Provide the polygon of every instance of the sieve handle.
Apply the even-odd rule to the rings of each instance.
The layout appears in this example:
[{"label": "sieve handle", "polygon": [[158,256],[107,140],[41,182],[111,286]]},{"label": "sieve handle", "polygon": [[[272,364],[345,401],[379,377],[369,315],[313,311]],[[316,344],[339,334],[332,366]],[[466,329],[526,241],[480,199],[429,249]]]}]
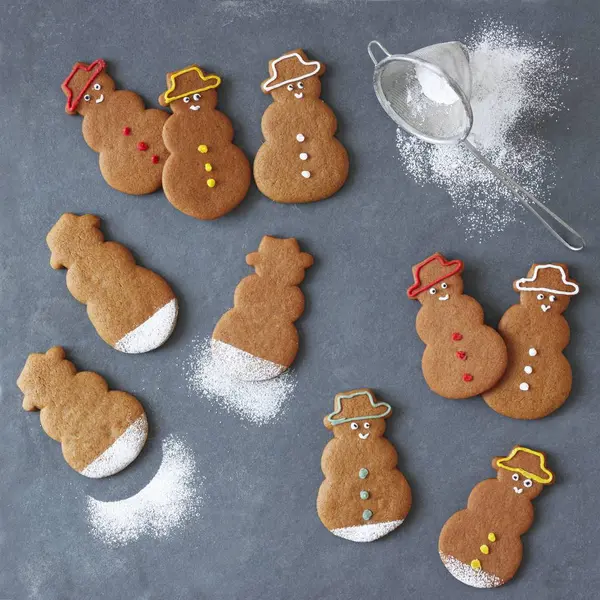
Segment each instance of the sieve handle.
[{"label": "sieve handle", "polygon": [[373,39],[368,45],[367,50],[368,48],[368,53],[372,60],[376,66],[379,62],[374,56],[372,47],[377,46],[385,55],[385,59],[391,55],[381,43]]},{"label": "sieve handle", "polygon": [[[462,143],[483,165],[511,190],[516,198],[520,200],[523,205],[539,219],[547,230],[564,245],[572,251],[579,251],[584,248],[585,242],[581,235],[576,231],[561,218],[543,204],[530,192],[525,189],[507,174],[498,168],[486,158],[469,141],[465,140]],[[572,243],[563,237],[566,232]],[[546,218],[541,212],[546,214],[549,219]]]}]

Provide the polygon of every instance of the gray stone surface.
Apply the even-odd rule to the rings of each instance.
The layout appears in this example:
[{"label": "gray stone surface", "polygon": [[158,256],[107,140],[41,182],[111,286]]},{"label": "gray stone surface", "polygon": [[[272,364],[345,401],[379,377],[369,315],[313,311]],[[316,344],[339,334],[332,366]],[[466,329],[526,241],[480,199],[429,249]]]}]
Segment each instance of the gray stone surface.
[{"label": "gray stone surface", "polygon": [[[599,229],[597,145],[600,119],[598,61],[600,9],[597,0],[489,3],[458,1],[255,3],[235,2],[84,2],[50,0],[5,3],[0,15],[0,188],[0,598],[82,599],[435,598],[462,599],[482,594],[451,579],[437,556],[437,538],[444,521],[464,504],[473,485],[492,474],[490,459],[520,442],[548,451],[558,482],[536,501],[536,523],[524,537],[524,561],[515,581],[494,593],[494,598],[598,598],[599,475],[597,456],[599,417],[598,233]],[[395,128],[377,104],[371,85],[372,68],[365,46],[375,36],[397,51],[468,36],[475,21],[492,16],[573,49],[570,66],[577,79],[563,96],[569,111],[544,124],[543,136],[556,147],[559,178],[548,202],[587,236],[588,248],[578,255],[564,250],[527,216],[484,245],[465,240],[446,193],[431,186],[417,187],[396,161]],[[117,83],[142,94],[154,107],[168,71],[194,61],[223,75],[220,106],[234,121],[237,142],[252,157],[261,143],[260,117],[269,102],[258,89],[270,58],[299,45],[328,64],[323,95],[339,116],[340,138],[351,154],[351,176],[342,191],[328,201],[306,206],[278,206],[253,189],[240,208],[218,222],[199,222],[176,211],[161,194],[130,198],[109,188],[98,173],[97,158],[81,138],[81,119],[66,116],[60,85],[75,60],[107,59]],[[419,373],[422,345],[413,329],[417,306],[405,299],[412,264],[436,250],[466,260],[466,292],[480,299],[492,325],[517,298],[510,286],[536,260],[567,261],[583,289],[567,312],[573,339],[566,353],[575,371],[573,393],[561,411],[539,422],[518,422],[498,416],[480,400],[448,401],[431,394]],[[243,260],[265,233],[296,237],[317,259],[306,280],[307,311],[299,324],[303,344],[296,366],[299,385],[282,420],[257,429],[190,394],[181,369],[196,336],[206,337],[231,301],[235,284],[248,272]],[[65,286],[64,273],[51,271],[45,234],[64,211],[100,214],[108,237],[127,244],[144,265],[166,275],[181,299],[181,317],[174,335],[164,347],[148,355],[123,356],[102,342]],[[330,436],[321,423],[337,391],[369,385],[396,409],[388,430],[414,494],[414,506],[405,524],[390,536],[368,546],[334,538],[319,522],[315,509],[322,450]],[[66,467],[58,445],[41,432],[38,416],[24,414],[15,381],[29,352],[63,344],[78,367],[101,372],[113,387],[128,390],[145,402],[153,431],[147,449],[131,468],[107,481],[88,481]],[[159,468],[162,440],[172,432],[184,437],[193,450],[203,481],[204,508],[185,529],[159,541],[147,538],[113,549],[90,535],[85,510],[85,494],[106,500],[125,498],[142,488]]]}]

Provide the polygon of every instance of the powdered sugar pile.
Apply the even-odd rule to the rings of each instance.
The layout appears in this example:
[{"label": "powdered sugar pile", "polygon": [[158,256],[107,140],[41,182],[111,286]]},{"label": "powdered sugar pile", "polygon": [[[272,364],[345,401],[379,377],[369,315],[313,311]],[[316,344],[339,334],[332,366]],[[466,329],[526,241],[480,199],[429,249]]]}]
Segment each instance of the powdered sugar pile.
[{"label": "powdered sugar pile", "polygon": [[196,489],[200,481],[195,474],[195,463],[192,453],[181,440],[171,436],[163,441],[163,456],[161,464],[155,476],[140,492],[129,498],[114,502],[102,502],[91,497],[87,498],[88,515],[92,533],[109,545],[123,545],[146,535],[157,538],[165,536],[195,514],[202,500]]},{"label": "powdered sugar pile", "polygon": [[[566,69],[568,50],[557,49],[549,40],[528,41],[518,30],[496,23],[483,26],[466,44],[469,49],[472,74],[472,104],[474,120],[469,139],[488,158],[543,200],[553,183],[554,149],[536,132],[536,124],[553,115],[562,108],[559,98],[561,91],[571,79]],[[459,146],[430,145],[398,129],[397,144],[402,164],[417,182],[424,185],[433,183],[449,193],[460,224],[464,227],[467,237],[482,241],[503,230],[523,213],[518,201],[466,150]]]},{"label": "powdered sugar pile", "polygon": [[207,399],[213,404],[254,424],[261,425],[271,422],[283,413],[287,400],[291,397],[296,386],[296,377],[290,369],[278,377],[265,381],[243,381],[232,378],[223,371],[219,362],[215,361],[211,349],[211,339],[195,340],[192,353],[185,365],[185,374],[190,390]]}]

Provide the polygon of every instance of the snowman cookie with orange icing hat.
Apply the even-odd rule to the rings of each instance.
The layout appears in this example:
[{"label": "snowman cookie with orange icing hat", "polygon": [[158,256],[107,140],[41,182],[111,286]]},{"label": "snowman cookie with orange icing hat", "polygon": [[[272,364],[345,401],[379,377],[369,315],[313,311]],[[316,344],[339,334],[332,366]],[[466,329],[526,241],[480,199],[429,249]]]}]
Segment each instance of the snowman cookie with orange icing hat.
[{"label": "snowman cookie with orange icing hat", "polygon": [[140,96],[131,91],[115,90],[115,81],[107,74],[105,60],[99,59],[89,64],[77,61],[61,87],[67,97],[66,110],[67,114],[78,114],[83,117],[82,132],[87,145],[99,154],[99,164],[102,175],[110,186],[124,193],[138,195],[154,192],[161,187],[163,169],[168,153],[163,142],[162,133],[163,127],[169,116],[164,110],[146,109]]},{"label": "snowman cookie with orange icing hat", "polygon": [[462,399],[476,396],[491,388],[500,380],[507,366],[507,351],[502,337],[492,328],[484,324],[483,307],[473,298],[463,294],[463,281],[461,275],[464,263],[460,260],[447,260],[438,252],[413,267],[414,282],[407,292],[409,298],[418,300],[421,305],[416,321],[417,333],[426,346],[422,359],[422,371],[428,386],[439,395],[452,399]]},{"label": "snowman cookie with orange icing hat", "polygon": [[395,448],[384,436],[387,418],[391,415],[392,409],[388,403],[377,401],[370,389],[359,389],[337,394],[334,401],[334,411],[324,419],[324,426],[333,432],[334,437],[325,447],[321,461],[321,466],[325,479],[318,490],[317,511],[321,522],[336,536],[356,542],[370,542],[385,536],[403,523],[411,507],[412,500],[411,489],[406,479],[397,467],[398,456]]},{"label": "snowman cookie with orange icing hat", "polygon": [[507,346],[509,360],[507,369],[503,377],[495,387],[483,394],[483,398],[492,409],[506,416],[519,419],[533,419],[545,417],[559,408],[567,399],[571,390],[572,378],[571,367],[563,352],[570,339],[569,325],[562,314],[569,305],[571,297],[579,294],[579,285],[569,277],[567,265],[559,264],[533,264],[527,276],[514,282],[514,290],[520,293],[520,303],[509,308],[500,321],[498,328]]},{"label": "snowman cookie with orange icing hat", "polygon": [[262,92],[271,95],[273,102],[263,114],[261,126],[265,141],[259,149],[254,161],[254,177],[259,190],[273,201],[284,203],[306,203],[328,198],[340,189],[347,178],[349,166],[347,151],[335,137],[338,122],[331,108],[320,98],[321,88],[320,78],[325,71],[325,65],[317,60],[309,60],[303,49],[295,49],[269,62],[269,78],[261,84]]},{"label": "snowman cookie with orange icing hat", "polygon": [[163,188],[168,200],[179,210],[195,218],[206,220],[215,219],[233,210],[246,197],[251,181],[251,170],[249,162],[241,149],[233,144],[234,130],[227,116],[215,109],[217,102],[217,89],[221,83],[220,77],[214,74],[206,74],[196,65],[191,65],[183,69],[167,74],[167,89],[159,98],[160,105],[170,107],[174,115],[168,119],[163,130],[163,140],[171,154],[165,165],[163,175]]},{"label": "snowman cookie with orange icing hat", "polygon": [[443,563],[449,572],[461,582],[476,588],[493,588],[501,586],[513,578],[521,563],[523,551],[520,537],[533,525],[534,513],[532,502],[546,486],[554,483],[554,475],[546,466],[545,455],[541,452],[517,445],[506,457],[493,458],[492,465],[497,472],[496,478],[484,480],[475,486],[469,495],[467,508],[456,512],[443,526],[439,539],[439,553]]}]

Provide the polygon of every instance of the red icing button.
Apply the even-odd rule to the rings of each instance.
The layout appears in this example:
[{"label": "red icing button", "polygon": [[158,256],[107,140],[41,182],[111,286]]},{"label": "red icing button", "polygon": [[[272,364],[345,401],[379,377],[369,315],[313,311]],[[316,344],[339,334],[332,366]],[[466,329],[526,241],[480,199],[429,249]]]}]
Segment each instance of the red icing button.
[{"label": "red icing button", "polygon": [[151,160],[153,164],[157,164],[159,161],[159,156],[157,155],[152,155]]},{"label": "red icing button", "polygon": [[457,350],[456,355],[460,360],[465,360],[466,358],[466,352],[464,351],[458,351]]},{"label": "red icing button", "polygon": [[467,373],[463,375],[463,380],[466,382],[470,382],[473,380],[473,376],[470,374]]},{"label": "red icing button", "polygon": [[129,127],[125,127],[123,130],[123,135],[128,136],[131,134],[131,128]]},{"label": "red icing button", "polygon": [[459,341],[463,339],[463,338],[462,334],[456,332],[452,334],[452,339],[455,341]]},{"label": "red icing button", "polygon": [[148,148],[149,147],[148,144],[142,141],[143,142],[138,142],[137,146],[138,150],[142,151],[146,151]]}]

